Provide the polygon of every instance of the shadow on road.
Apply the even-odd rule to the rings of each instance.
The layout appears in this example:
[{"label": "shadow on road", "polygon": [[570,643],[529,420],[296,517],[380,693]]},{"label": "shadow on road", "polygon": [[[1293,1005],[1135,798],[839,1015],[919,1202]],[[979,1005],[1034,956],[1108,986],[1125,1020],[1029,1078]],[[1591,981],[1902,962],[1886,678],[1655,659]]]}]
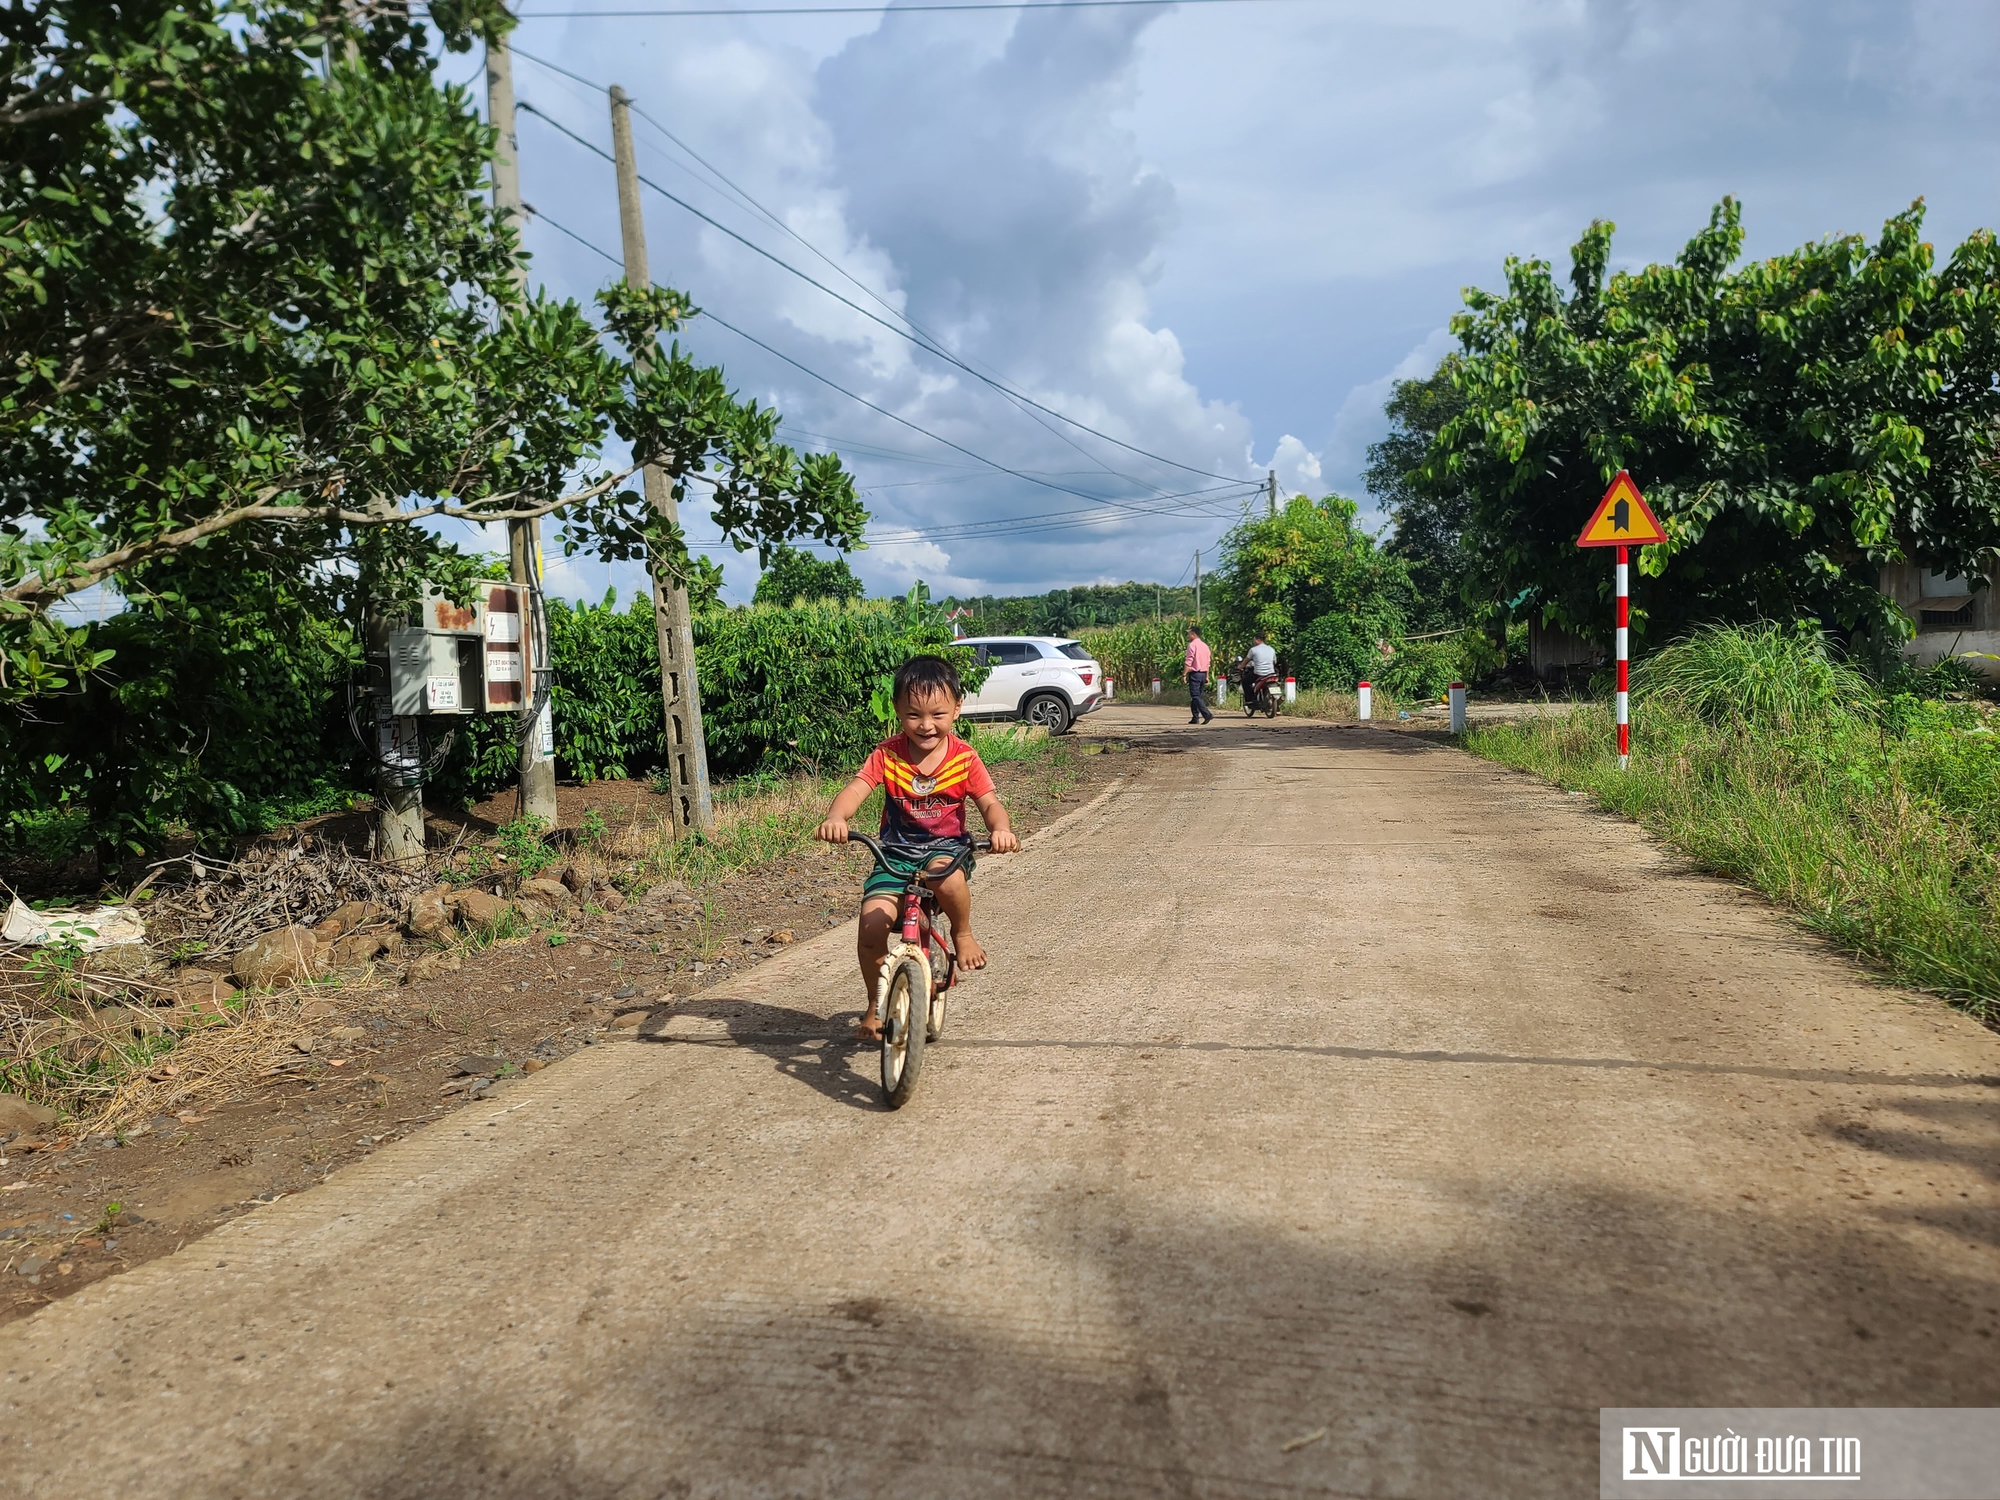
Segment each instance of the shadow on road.
[{"label": "shadow on road", "polygon": [[875,1047],[852,1038],[852,1028],[862,1013],[858,1010],[826,1016],[807,1011],[740,1000],[694,1000],[670,1011],[654,1012],[640,1026],[636,1040],[652,1044],[744,1048],[768,1056],[783,1076],[798,1080],[830,1100],[871,1111],[887,1110],[870,1071],[857,1071],[852,1060],[860,1053],[871,1071]]},{"label": "shadow on road", "polygon": [[[1473,1172],[1432,1182],[1427,1193],[1473,1205],[1484,1233],[1472,1240],[1434,1237],[1385,1218],[1370,1228],[1321,1181],[1295,1182],[1286,1208],[1248,1217],[1187,1214],[1174,1191],[1107,1163],[1100,1173],[975,1204],[944,1204],[888,1241],[901,1268],[886,1280],[865,1265],[886,1248],[863,1230],[859,1266],[826,1259],[827,1245],[781,1215],[764,1232],[798,1248],[754,1274],[730,1265],[697,1295],[677,1295],[637,1338],[632,1325],[549,1327],[548,1369],[578,1372],[565,1394],[456,1383],[402,1404],[364,1439],[347,1438],[337,1493],[400,1500],[479,1496],[627,1500],[703,1495],[1249,1497],[1366,1495],[1532,1497],[1595,1494],[1600,1405],[1990,1405],[2000,1401],[2000,1372],[1980,1331],[1992,1284],[1895,1227],[1745,1201],[1678,1199],[1581,1180],[1490,1181]],[[1005,1273],[1064,1290],[1055,1303],[996,1299],[990,1282]],[[903,1165],[921,1181],[932,1151],[910,1136]]]}]

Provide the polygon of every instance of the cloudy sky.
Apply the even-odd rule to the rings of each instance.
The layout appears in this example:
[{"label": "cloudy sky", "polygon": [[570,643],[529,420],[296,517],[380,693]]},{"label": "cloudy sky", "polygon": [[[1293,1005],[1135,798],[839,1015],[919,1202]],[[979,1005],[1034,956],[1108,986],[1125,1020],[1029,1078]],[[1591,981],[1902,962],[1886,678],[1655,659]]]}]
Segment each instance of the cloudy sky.
[{"label": "cloudy sky", "polygon": [[[1743,200],[1751,256],[1834,232],[1868,232],[1920,195],[1943,254],[1973,228],[2000,222],[2000,20],[1987,0],[1872,5],[1834,0],[1398,0],[1256,0],[1096,9],[705,18],[566,14],[700,0],[524,0],[515,75],[520,98],[604,148],[611,131],[602,85],[622,84],[650,118],[635,123],[642,172],[722,224],[1010,389],[1130,447],[1054,419],[861,316],[652,191],[645,204],[653,275],[794,362],[789,364],[704,317],[685,336],[742,393],[776,405],[796,446],[837,449],[856,473],[875,519],[856,568],[878,592],[924,578],[938,592],[1028,592],[1076,582],[1183,579],[1273,467],[1284,491],[1365,493],[1359,477],[1390,381],[1433,368],[1465,285],[1497,286],[1506,254],[1558,258],[1593,216],[1617,222],[1616,264],[1671,257],[1724,193]],[[620,238],[611,166],[526,113],[518,126],[536,274],[554,290],[587,298],[615,269],[556,225],[616,254]],[[560,593],[636,588],[636,569],[550,559]],[[1062,528],[994,534],[949,529],[1054,514]],[[724,550],[731,598],[748,597],[756,562]],[[686,519],[691,538],[716,535],[698,506]]]}]

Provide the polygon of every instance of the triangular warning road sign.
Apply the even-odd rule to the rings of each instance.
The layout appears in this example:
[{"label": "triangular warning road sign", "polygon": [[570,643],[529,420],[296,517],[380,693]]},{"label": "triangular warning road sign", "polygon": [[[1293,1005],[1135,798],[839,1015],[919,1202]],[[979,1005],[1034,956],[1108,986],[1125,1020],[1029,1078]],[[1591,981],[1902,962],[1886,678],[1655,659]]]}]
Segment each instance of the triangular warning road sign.
[{"label": "triangular warning road sign", "polygon": [[1620,470],[1577,540],[1580,547],[1659,544],[1666,541],[1665,532],[1628,473]]}]

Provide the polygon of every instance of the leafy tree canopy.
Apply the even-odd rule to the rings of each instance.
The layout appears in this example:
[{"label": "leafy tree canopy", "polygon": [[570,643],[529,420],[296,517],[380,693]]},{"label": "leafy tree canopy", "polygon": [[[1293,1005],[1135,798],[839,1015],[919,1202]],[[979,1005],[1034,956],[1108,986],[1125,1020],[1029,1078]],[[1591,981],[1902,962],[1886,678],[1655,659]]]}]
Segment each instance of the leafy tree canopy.
[{"label": "leafy tree canopy", "polygon": [[853,573],[844,555],[822,560],[801,549],[782,546],[775,550],[757,584],[754,596],[754,603],[787,606],[799,601],[838,601],[859,600],[865,596],[865,586]]},{"label": "leafy tree canopy", "polygon": [[1450,358],[1430,377],[1396,382],[1385,408],[1391,424],[1388,436],[1369,447],[1365,483],[1394,523],[1386,550],[1407,562],[1416,598],[1408,624],[1425,633],[1459,624],[1473,612],[1460,592],[1468,570],[1461,554],[1470,501],[1462,485],[1426,483],[1422,471],[1440,429],[1465,409],[1454,380],[1455,358]]},{"label": "leafy tree canopy", "polygon": [[[52,604],[101,580],[160,612],[190,611],[249,568],[311,610],[354,609],[357,577],[393,601],[413,597],[420,577],[462,586],[474,568],[417,523],[443,515],[479,521],[559,513],[566,547],[631,558],[649,549],[683,571],[686,551],[604,454],[615,439],[676,477],[708,472],[718,482],[718,522],[737,545],[767,547],[803,534],[851,545],[866,516],[834,456],[801,457],[775,441],[775,414],[731,396],[720,373],[657,343],[694,312],[679,292],[616,286],[599,295],[600,314],[520,289],[518,243],[481,194],[492,139],[463,90],[439,85],[431,30],[405,7],[316,7],[284,0],[29,0],[10,9],[0,42],[7,78],[0,100],[0,686],[15,701],[60,689],[105,659],[104,649],[50,617]],[[460,52],[508,24],[497,0],[453,0],[428,9],[445,49]]]},{"label": "leafy tree canopy", "polygon": [[1213,581],[1214,639],[1245,643],[1260,631],[1310,686],[1333,686],[1363,671],[1377,640],[1399,636],[1414,599],[1408,564],[1387,552],[1356,524],[1357,503],[1335,494],[1317,501],[1295,495],[1277,515],[1247,518],[1224,539],[1221,565]]},{"label": "leafy tree canopy", "polygon": [[1669,543],[1642,551],[1640,569],[1663,583],[1635,591],[1634,623],[1661,636],[1699,620],[1816,617],[1830,626],[1908,629],[1876,587],[1881,565],[1901,558],[1976,577],[2000,544],[2000,255],[1991,231],[1975,232],[1938,268],[1918,204],[1888,220],[1877,243],[1840,235],[1734,270],[1743,239],[1737,204],[1726,198],[1673,264],[1607,276],[1614,226],[1595,222],[1574,247],[1567,292],[1544,261],[1507,260],[1505,292],[1471,291],[1453,325],[1463,351],[1448,373],[1464,409],[1440,427],[1420,479],[1440,503],[1462,492],[1468,595],[1583,634],[1608,630],[1610,569],[1572,543],[1611,476],[1628,468],[1667,527]]}]

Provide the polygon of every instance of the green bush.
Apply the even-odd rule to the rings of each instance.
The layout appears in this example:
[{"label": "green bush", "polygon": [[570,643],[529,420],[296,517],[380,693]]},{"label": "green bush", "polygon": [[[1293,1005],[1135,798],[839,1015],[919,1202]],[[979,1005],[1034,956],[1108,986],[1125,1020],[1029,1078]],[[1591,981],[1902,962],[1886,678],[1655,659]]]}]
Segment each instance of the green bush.
[{"label": "green bush", "polygon": [[1125,696],[1144,692],[1148,683],[1157,676],[1164,684],[1182,681],[1189,617],[1178,616],[1160,620],[1136,620],[1111,627],[1084,631],[1079,638],[1103,669],[1105,675],[1124,686]]},{"label": "green bush", "polygon": [[551,658],[555,671],[553,701],[559,775],[580,780],[618,779],[641,774],[664,757],[664,724],[656,624],[650,599],[643,597],[621,612],[612,595],[596,606],[549,601],[548,612]]},{"label": "green bush", "polygon": [[1451,682],[1464,680],[1467,674],[1465,645],[1459,634],[1431,639],[1399,642],[1391,659],[1380,671],[1378,679],[1394,697],[1410,701],[1435,700],[1443,695]]},{"label": "green bush", "polygon": [[801,601],[860,600],[866,595],[865,586],[853,573],[844,555],[822,560],[809,552],[786,546],[776,548],[755,589],[752,603],[784,606]]},{"label": "green bush", "polygon": [[[851,770],[890,727],[889,688],[895,669],[910,656],[931,651],[953,657],[971,690],[983,678],[968,648],[956,647],[942,610],[914,596],[900,600],[716,609],[695,615],[696,658],[711,771],[718,777],[784,773],[794,769]],[[644,778],[666,764],[656,633],[650,601],[641,599],[622,611],[609,596],[601,604],[572,606],[552,600],[549,608],[558,774],[566,779]],[[511,717],[497,716],[467,723],[448,772],[433,783],[441,795],[488,795],[509,785],[515,775]]]},{"label": "green bush", "polygon": [[789,608],[754,607],[711,612],[696,620],[696,648],[711,769],[718,775],[793,768],[833,771],[853,768],[894,724],[889,692],[895,670],[912,655],[934,653],[954,659],[970,693],[984,677],[970,648],[955,646],[944,612],[913,593],[903,600],[804,604]]},{"label": "green bush", "polygon": [[6,709],[0,748],[0,855],[47,860],[95,848],[140,852],[184,833],[221,837],[258,832],[344,805],[357,785],[360,749],[346,725],[346,683],[359,651],[344,624],[312,615],[292,593],[268,579],[245,574],[227,599],[184,598],[181,617],[168,624],[144,607],[129,608],[88,630],[90,646],[117,652],[105,669],[84,679],[76,691]]},{"label": "green bush", "polygon": [[1361,679],[1378,680],[1386,665],[1376,642],[1380,638],[1371,621],[1364,621],[1347,612],[1323,614],[1300,630],[1287,653],[1287,662],[1303,689],[1351,691]]}]

